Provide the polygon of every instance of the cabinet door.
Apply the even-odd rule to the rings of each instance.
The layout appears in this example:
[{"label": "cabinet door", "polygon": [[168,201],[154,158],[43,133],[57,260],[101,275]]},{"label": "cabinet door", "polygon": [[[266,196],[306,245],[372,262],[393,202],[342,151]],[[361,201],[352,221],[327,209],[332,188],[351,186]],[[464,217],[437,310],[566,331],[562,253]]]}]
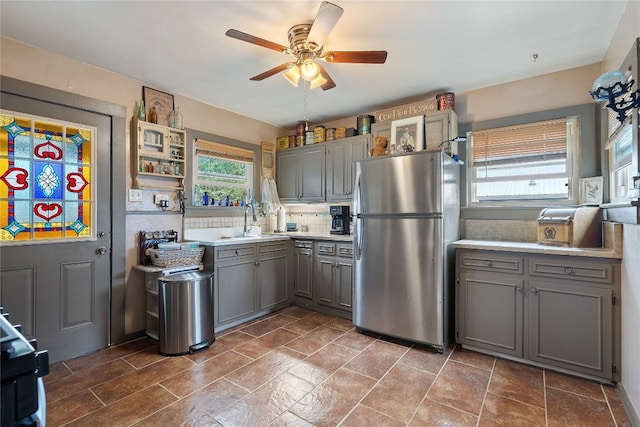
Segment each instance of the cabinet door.
[{"label": "cabinet door", "polygon": [[298,199],[298,192],[297,188],[298,182],[298,159],[295,151],[285,151],[283,152],[278,152],[277,157],[276,178],[279,198],[284,202],[297,201]]},{"label": "cabinet door", "polygon": [[371,139],[371,135],[359,135],[359,136],[348,138],[343,141],[329,143],[327,147],[327,173],[326,196],[327,201],[341,201],[352,200],[353,196],[353,186],[355,179],[355,169],[354,162],[366,158],[367,142]]},{"label": "cabinet door", "polygon": [[299,185],[298,185],[300,200],[308,202],[320,202],[325,201],[325,148],[323,144],[316,144],[321,146],[307,149],[298,152],[299,159],[298,163],[299,173]]},{"label": "cabinet door", "polygon": [[235,262],[222,263],[215,267],[215,284],[214,305],[217,309],[214,314],[215,326],[222,325],[242,318],[251,315],[256,311],[255,293],[256,273],[255,258]]},{"label": "cabinet door", "polygon": [[327,176],[326,193],[327,201],[336,201],[348,199],[348,192],[350,187],[349,182],[350,178],[348,168],[346,167],[350,157],[348,147],[344,142],[332,142],[327,148],[326,165],[327,163]]},{"label": "cabinet door", "polygon": [[523,281],[521,277],[498,274],[461,272],[459,276],[458,303],[458,342],[515,356],[522,357],[523,353]]},{"label": "cabinet door", "polygon": [[[435,149],[443,142],[457,137],[457,117],[453,111],[449,110],[444,110],[431,113],[425,115],[426,149]],[[455,151],[452,145],[452,151],[457,154],[457,148]]]},{"label": "cabinet door", "polygon": [[352,276],[353,269],[352,266],[352,259],[337,258],[337,262],[335,272],[336,303],[336,307],[344,310],[351,311],[352,309],[353,281]]},{"label": "cabinet door", "polygon": [[288,300],[287,285],[287,251],[262,255],[259,261],[259,270],[258,275],[259,279],[260,307],[261,310],[270,308],[286,302]]},{"label": "cabinet door", "polygon": [[316,255],[316,265],[314,277],[317,291],[317,300],[318,304],[330,306],[335,306],[334,285],[333,275],[334,271],[335,257],[329,257],[320,255]]},{"label": "cabinet door", "polygon": [[612,302],[612,290],[604,286],[600,287],[575,284],[564,284],[558,281],[550,282],[530,280],[527,294],[529,313],[528,321],[529,345],[529,359],[580,372],[606,378],[613,379],[612,364],[613,307]]},{"label": "cabinet door", "polygon": [[302,248],[294,248],[294,293],[298,296],[309,299],[313,298],[312,284],[313,276],[313,253],[312,249]]}]

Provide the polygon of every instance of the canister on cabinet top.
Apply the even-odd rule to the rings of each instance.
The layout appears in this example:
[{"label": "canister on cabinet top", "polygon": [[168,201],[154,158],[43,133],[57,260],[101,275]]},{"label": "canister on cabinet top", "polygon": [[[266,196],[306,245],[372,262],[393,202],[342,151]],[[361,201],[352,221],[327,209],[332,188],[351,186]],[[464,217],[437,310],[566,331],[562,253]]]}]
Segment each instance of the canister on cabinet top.
[{"label": "canister on cabinet top", "polygon": [[308,128],[308,125],[306,121],[299,121],[296,128],[296,132],[298,136],[305,136],[305,134]]},{"label": "canister on cabinet top", "polygon": [[444,110],[449,109],[454,110],[455,106],[455,96],[453,92],[447,92],[436,95],[437,106],[438,110]]},{"label": "canister on cabinet top", "polygon": [[325,140],[325,127],[323,126],[316,126],[314,129],[314,143],[324,142]]},{"label": "canister on cabinet top", "polygon": [[336,129],[334,128],[328,128],[326,129],[325,140],[328,141],[333,141],[335,138],[335,133]]},{"label": "canister on cabinet top", "polygon": [[310,145],[314,143],[314,132],[312,131],[307,131],[306,134],[305,141],[305,145]]},{"label": "canister on cabinet top", "polygon": [[369,115],[362,115],[357,117],[357,130],[359,135],[371,133],[371,125],[373,121],[373,116]]}]

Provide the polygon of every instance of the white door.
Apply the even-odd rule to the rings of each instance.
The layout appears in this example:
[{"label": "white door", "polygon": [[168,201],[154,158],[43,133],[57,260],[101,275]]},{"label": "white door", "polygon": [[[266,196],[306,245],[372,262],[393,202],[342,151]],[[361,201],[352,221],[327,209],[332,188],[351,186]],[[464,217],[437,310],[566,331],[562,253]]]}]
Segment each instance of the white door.
[{"label": "white door", "polygon": [[[0,136],[0,303],[10,315],[11,321],[23,325],[23,334],[37,338],[39,349],[48,349],[51,363],[107,347],[109,343],[109,324],[111,281],[111,119],[107,116],[19,96],[3,94]],[[20,140],[31,139],[31,145],[19,145]]]}]

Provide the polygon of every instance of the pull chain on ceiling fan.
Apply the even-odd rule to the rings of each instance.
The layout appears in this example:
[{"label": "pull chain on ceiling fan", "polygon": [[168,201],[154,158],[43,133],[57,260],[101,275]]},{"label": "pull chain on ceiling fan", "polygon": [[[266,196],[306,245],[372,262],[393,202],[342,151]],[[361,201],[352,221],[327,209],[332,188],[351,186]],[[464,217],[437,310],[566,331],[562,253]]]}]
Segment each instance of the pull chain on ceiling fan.
[{"label": "pull chain on ceiling fan", "polygon": [[286,54],[294,56],[295,60],[275,67],[251,78],[252,81],[259,81],[284,71],[283,76],[295,86],[298,86],[300,78],[309,83],[311,89],[321,87],[324,91],[337,86],[326,70],[317,60],[323,60],[330,63],[357,63],[380,64],[386,63],[387,51],[335,51],[323,52],[323,44],[343,13],[343,9],[338,6],[328,2],[322,2],[313,24],[299,24],[290,28],[288,33],[289,47],[278,44],[231,28],[226,32],[227,36]]}]

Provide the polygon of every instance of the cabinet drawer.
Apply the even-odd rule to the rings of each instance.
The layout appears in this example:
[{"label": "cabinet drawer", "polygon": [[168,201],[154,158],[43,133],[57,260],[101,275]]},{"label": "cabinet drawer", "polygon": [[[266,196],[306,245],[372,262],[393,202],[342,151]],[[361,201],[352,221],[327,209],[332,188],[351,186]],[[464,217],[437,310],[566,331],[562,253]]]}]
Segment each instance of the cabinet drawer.
[{"label": "cabinet drawer", "polygon": [[326,242],[320,242],[316,244],[316,247],[318,255],[335,255],[335,245],[334,243]]},{"label": "cabinet drawer", "polygon": [[311,249],[312,247],[312,243],[311,241],[295,240],[294,245],[297,248],[307,248]]},{"label": "cabinet drawer", "polygon": [[338,257],[352,258],[353,254],[353,246],[351,245],[337,245]]},{"label": "cabinet drawer", "polygon": [[215,260],[217,261],[246,256],[254,256],[256,252],[256,248],[255,245],[234,245],[232,246],[228,246],[216,248],[215,253]]},{"label": "cabinet drawer", "polygon": [[573,258],[562,259],[562,257],[556,257],[552,259],[532,257],[529,261],[529,275],[532,276],[557,278],[565,280],[572,280],[587,281],[610,284],[614,282],[613,265],[591,260],[580,260]]},{"label": "cabinet drawer", "polygon": [[280,242],[264,243],[260,243],[258,246],[258,250],[259,254],[263,254],[271,252],[279,251],[283,251],[287,250],[288,246],[288,241],[278,241]]},{"label": "cabinet drawer", "polygon": [[473,270],[478,270],[498,272],[514,274],[523,274],[524,270],[523,265],[523,257],[519,256],[502,254],[490,252],[476,251],[461,251],[458,256],[458,268],[463,268]]}]

